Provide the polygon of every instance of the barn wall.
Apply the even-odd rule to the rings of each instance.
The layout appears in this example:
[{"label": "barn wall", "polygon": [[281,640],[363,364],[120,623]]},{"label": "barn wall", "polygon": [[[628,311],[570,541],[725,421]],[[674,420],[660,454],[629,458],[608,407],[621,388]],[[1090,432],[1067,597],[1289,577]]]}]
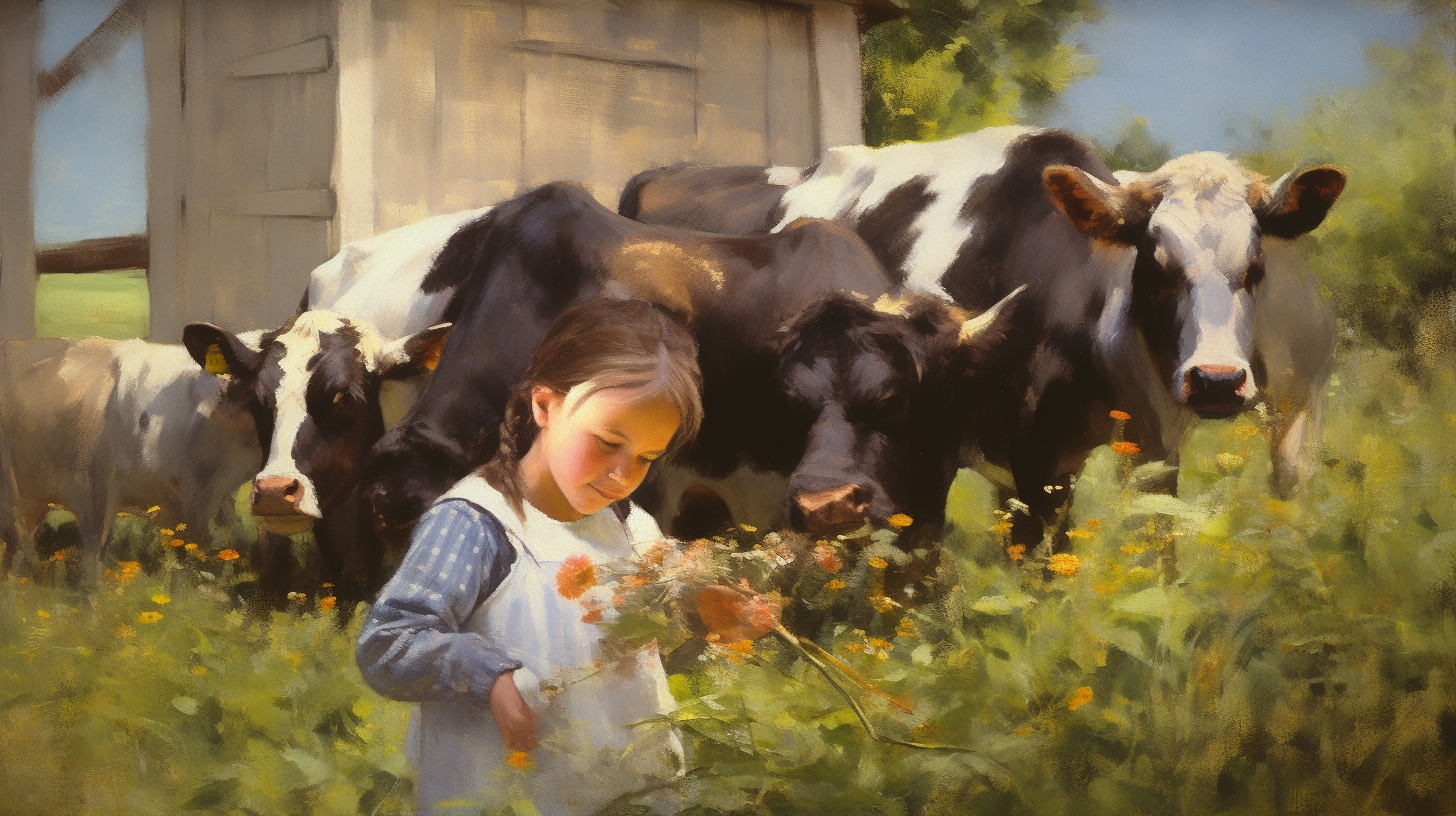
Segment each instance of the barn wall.
[{"label": "barn wall", "polygon": [[35,276],[32,159],[37,92],[33,65],[38,24],[38,14],[33,0],[19,0],[0,6],[0,155],[5,157],[0,163],[0,339],[25,339],[35,336]]},{"label": "barn wall", "polygon": [[641,169],[681,161],[726,164],[808,164],[828,145],[859,142],[858,33],[852,6],[830,0],[797,3],[736,0],[446,0],[373,0],[367,45],[341,44],[341,121],[369,122],[367,130],[348,129],[340,141],[340,239],[354,240],[435,214],[490,204],[550,180],[580,180],[604,203],[613,205],[624,182]]},{"label": "barn wall", "polygon": [[578,180],[610,206],[628,177],[648,167],[682,161],[722,164],[808,164],[828,146],[860,142],[858,36],[853,5],[833,0],[152,0],[145,31],[151,119],[149,134],[152,338],[176,342],[184,323],[203,320],[237,330],[277,327],[291,315],[306,287],[309,271],[346,243],[441,213],[492,204],[550,180]]}]

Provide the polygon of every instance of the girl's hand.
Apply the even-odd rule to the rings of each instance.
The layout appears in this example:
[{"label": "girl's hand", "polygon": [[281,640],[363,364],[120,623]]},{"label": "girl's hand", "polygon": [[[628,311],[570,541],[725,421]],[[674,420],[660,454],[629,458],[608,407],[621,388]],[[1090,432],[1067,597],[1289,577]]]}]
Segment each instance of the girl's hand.
[{"label": "girl's hand", "polygon": [[536,736],[539,717],[525,701],[514,682],[513,671],[507,671],[498,676],[490,691],[490,708],[498,726],[503,743],[510,751],[530,751],[539,746]]}]

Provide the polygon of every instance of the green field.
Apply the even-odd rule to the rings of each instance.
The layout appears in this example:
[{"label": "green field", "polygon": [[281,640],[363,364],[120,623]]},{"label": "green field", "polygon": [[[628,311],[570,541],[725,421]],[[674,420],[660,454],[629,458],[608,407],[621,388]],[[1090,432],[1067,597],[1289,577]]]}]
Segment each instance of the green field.
[{"label": "green field", "polygon": [[[1204,424],[1186,449],[1179,498],[1140,494],[1127,459],[1101,447],[1082,473],[1071,518],[1075,560],[1051,561],[1046,552],[1011,553],[984,480],[963,474],[951,496],[951,519],[934,595],[916,609],[879,609],[869,552],[839,575],[845,583],[833,617],[861,622],[827,626],[819,644],[899,705],[842,680],[882,736],[943,747],[913,748],[869,740],[851,708],[800,655],[773,637],[676,664],[672,685],[694,772],[682,784],[693,813],[1066,814],[1456,814],[1456,468],[1456,369],[1446,357],[1414,370],[1391,352],[1355,349],[1342,352],[1319,468],[1296,501],[1272,501],[1264,487],[1269,457],[1255,417]],[[136,566],[113,564],[103,592],[84,596],[64,587],[74,554],[43,562],[27,577],[0,586],[0,813],[404,813],[412,784],[402,751],[408,706],[383,700],[364,686],[352,659],[352,631],[340,633],[315,596],[263,627],[237,611],[229,590],[248,575],[247,561],[177,548],[144,517],[124,518],[116,551]],[[805,575],[798,592],[819,598],[830,575]],[[883,548],[891,572],[915,565]],[[669,615],[663,630],[682,633],[683,622]]]},{"label": "green field", "polygon": [[73,338],[95,336],[113,339],[146,338],[149,331],[149,299],[146,270],[134,269],[109,272],[77,274],[45,274],[38,277],[36,293],[36,336]]}]

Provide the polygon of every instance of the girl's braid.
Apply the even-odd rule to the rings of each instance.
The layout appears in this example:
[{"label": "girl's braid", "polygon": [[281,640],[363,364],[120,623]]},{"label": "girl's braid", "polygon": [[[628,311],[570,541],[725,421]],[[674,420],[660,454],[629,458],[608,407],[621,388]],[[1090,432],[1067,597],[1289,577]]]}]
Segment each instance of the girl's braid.
[{"label": "girl's braid", "polygon": [[529,382],[521,382],[511,395],[507,404],[499,435],[498,451],[494,458],[479,469],[480,475],[506,498],[511,507],[519,514],[523,513],[524,486],[521,482],[519,470],[520,461],[534,440],[537,430],[530,405],[532,386]]}]

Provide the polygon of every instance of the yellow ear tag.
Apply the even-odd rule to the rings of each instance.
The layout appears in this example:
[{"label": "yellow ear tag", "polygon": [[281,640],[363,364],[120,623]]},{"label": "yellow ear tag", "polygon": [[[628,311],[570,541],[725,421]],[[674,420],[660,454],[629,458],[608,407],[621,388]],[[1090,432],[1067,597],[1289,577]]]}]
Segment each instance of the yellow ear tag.
[{"label": "yellow ear tag", "polygon": [[206,358],[204,367],[207,372],[218,375],[225,376],[230,376],[230,368],[220,349],[219,344],[211,344],[206,351]]}]

